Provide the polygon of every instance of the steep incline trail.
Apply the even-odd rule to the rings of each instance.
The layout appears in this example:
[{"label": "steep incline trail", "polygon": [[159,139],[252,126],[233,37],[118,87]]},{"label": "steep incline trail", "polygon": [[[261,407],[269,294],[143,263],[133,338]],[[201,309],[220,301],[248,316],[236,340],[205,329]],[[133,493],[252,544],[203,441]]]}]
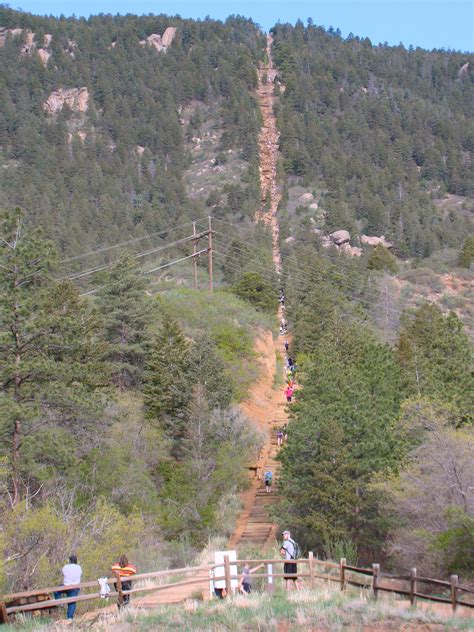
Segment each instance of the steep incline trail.
[{"label": "steep incline trail", "polygon": [[[259,398],[264,405],[263,420],[261,413],[257,415],[253,403],[262,387],[261,380],[253,388],[248,402],[241,408],[265,432],[265,444],[257,464],[256,477],[250,490],[243,496],[244,508],[234,533],[229,542],[229,548],[241,544],[270,545],[275,538],[275,527],[269,514],[270,507],[278,500],[277,489],[277,477],[279,465],[275,458],[278,450],[276,433],[278,426],[285,424],[288,418],[285,410],[282,389],[277,392],[272,388],[273,378]],[[281,260],[279,246],[279,227],[277,217],[277,210],[281,195],[277,182],[278,140],[279,136],[274,113],[274,100],[273,87],[277,72],[273,65],[272,56],[272,36],[268,35],[266,48],[267,64],[261,63],[258,69],[258,95],[263,121],[262,128],[258,139],[260,163],[261,207],[256,214],[256,221],[262,221],[271,226],[273,259],[277,273],[281,272]],[[272,339],[266,345],[265,356],[275,358],[276,354],[285,357],[284,341],[281,335],[277,342]],[[274,476],[273,492],[268,495],[263,487],[263,472],[271,470]],[[280,322],[283,315],[283,309],[280,305],[278,315]]]}]

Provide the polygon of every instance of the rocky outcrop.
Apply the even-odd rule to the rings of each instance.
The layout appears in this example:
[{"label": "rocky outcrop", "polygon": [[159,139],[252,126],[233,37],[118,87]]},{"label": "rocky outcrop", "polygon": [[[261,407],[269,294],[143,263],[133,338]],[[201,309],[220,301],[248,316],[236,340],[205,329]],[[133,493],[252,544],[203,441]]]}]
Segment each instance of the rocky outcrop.
[{"label": "rocky outcrop", "polygon": [[23,28],[15,28],[11,29],[5,28],[0,28],[0,47],[3,47],[9,34],[13,37],[15,37],[19,35],[23,32]]},{"label": "rocky outcrop", "polygon": [[50,57],[51,57],[51,53],[47,50],[45,48],[41,48],[37,50],[37,53],[40,58],[42,63],[46,67],[47,64]]},{"label": "rocky outcrop", "polygon": [[[13,29],[0,29],[0,47],[4,46],[8,35],[15,37],[24,33],[24,42],[20,49],[20,54],[23,55],[31,54],[36,49],[37,45],[35,41],[35,33],[28,29],[26,30],[19,28],[15,28]],[[52,34],[45,34],[43,39],[44,47],[37,49],[38,54],[42,63],[45,67],[52,53],[47,49],[52,41]]]},{"label": "rocky outcrop", "polygon": [[393,242],[387,241],[383,235],[379,237],[373,236],[361,235],[360,240],[361,244],[375,247],[381,245],[389,249],[393,247]]},{"label": "rocky outcrop", "polygon": [[344,243],[340,246],[340,250],[346,254],[347,255],[354,257],[358,257],[362,256],[363,252],[363,250],[362,249],[358,247],[352,246],[348,243]]},{"label": "rocky outcrop", "polygon": [[168,27],[165,31],[162,37],[162,43],[164,47],[168,48],[172,43],[175,37],[176,33],[176,27]]},{"label": "rocky outcrop", "polygon": [[462,66],[458,72],[458,76],[460,79],[466,76],[468,73],[469,61]]},{"label": "rocky outcrop", "polygon": [[176,31],[176,27],[168,27],[162,37],[158,34],[152,34],[148,36],[145,40],[141,40],[140,43],[142,46],[149,45],[155,48],[159,52],[166,51],[171,44],[175,37]]},{"label": "rocky outcrop", "polygon": [[86,86],[81,88],[60,89],[51,94],[43,105],[44,110],[49,114],[52,115],[58,112],[66,105],[74,112],[86,112],[89,104],[89,92]]},{"label": "rocky outcrop", "polygon": [[335,245],[340,246],[343,244],[349,243],[351,239],[350,233],[346,230],[339,230],[330,234],[330,236],[329,236],[331,240]]},{"label": "rocky outcrop", "polygon": [[314,199],[314,197],[312,193],[308,192],[303,194],[299,197],[299,201],[304,204],[312,202]]}]

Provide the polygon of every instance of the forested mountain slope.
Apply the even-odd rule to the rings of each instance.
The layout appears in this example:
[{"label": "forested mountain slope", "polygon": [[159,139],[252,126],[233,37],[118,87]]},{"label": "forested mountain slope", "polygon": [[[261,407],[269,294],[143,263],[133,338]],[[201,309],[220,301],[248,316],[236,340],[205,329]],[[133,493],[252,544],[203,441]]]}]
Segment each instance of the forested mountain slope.
[{"label": "forested mountain slope", "polygon": [[[351,36],[344,40],[332,28],[327,31],[309,22],[306,28],[300,21],[294,26],[280,24],[274,27],[274,55],[283,85],[279,111],[280,145],[285,173],[312,190],[317,205],[314,210],[301,203],[293,222],[293,234],[298,231],[297,225],[316,228],[328,232],[344,228],[354,235],[384,235],[395,244],[397,254],[404,256],[426,257],[443,246],[459,246],[472,225],[467,217],[474,195],[474,120],[471,107],[474,100],[473,54],[372,45],[370,40]],[[465,204],[456,204],[452,207],[437,203],[447,193],[464,197]]]},{"label": "forested mountain slope", "polygon": [[[257,144],[259,114],[252,93],[256,85],[256,66],[263,49],[263,35],[250,20],[230,17],[225,23],[209,20],[195,22],[177,17],[96,16],[87,19],[38,17],[3,7],[0,11],[0,163],[0,203],[5,208],[20,206],[27,212],[27,221],[41,226],[68,256],[99,246],[159,230],[191,216],[197,217],[205,202],[189,199],[184,174],[193,159],[187,143],[194,137],[199,137],[203,120],[200,110],[209,107],[217,130],[210,161],[231,149],[243,163],[237,181],[220,198],[240,196],[239,213],[251,213],[258,200]],[[236,192],[241,178],[247,182]],[[248,187],[251,204],[243,193]]]}]

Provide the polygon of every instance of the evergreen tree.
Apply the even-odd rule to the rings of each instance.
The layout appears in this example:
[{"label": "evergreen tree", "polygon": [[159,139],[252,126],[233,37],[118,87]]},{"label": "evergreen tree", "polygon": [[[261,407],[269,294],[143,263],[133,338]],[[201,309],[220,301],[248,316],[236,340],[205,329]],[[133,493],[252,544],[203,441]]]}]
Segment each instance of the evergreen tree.
[{"label": "evergreen tree", "polygon": [[185,434],[187,411],[187,407],[192,395],[192,386],[189,365],[189,358],[191,345],[176,321],[169,316],[165,314],[160,329],[153,342],[145,368],[143,387],[143,393],[146,410],[145,417],[163,428],[168,438],[173,441],[175,454],[179,452],[181,442]]},{"label": "evergreen tree", "polygon": [[108,344],[108,359],[113,365],[113,380],[122,389],[129,388],[140,384],[149,338],[147,328],[150,318],[150,301],[146,294],[146,289],[148,285],[147,277],[142,274],[136,259],[129,257],[124,257],[115,264],[104,278],[102,284],[97,293],[97,308],[102,318],[102,336]]},{"label": "evergreen tree", "polygon": [[414,317],[406,320],[401,332],[397,352],[404,380],[406,393],[432,397],[456,405],[464,422],[472,423],[473,397],[474,390],[471,369],[471,352],[468,338],[458,317],[452,312],[446,317],[435,305],[427,304],[416,310]]},{"label": "evergreen tree", "polygon": [[[51,427],[63,427],[74,436],[83,431],[84,425],[97,422],[98,407],[93,392],[106,381],[104,367],[97,358],[103,350],[93,340],[96,325],[85,302],[81,300],[76,289],[70,283],[56,283],[52,277],[54,250],[51,243],[42,239],[38,232],[31,233],[26,230],[21,214],[18,210],[2,217],[0,251],[0,278],[2,290],[2,301],[0,307],[0,381],[2,385],[2,396],[0,400],[1,416],[2,452],[9,465],[10,492],[12,505],[20,501],[28,485],[34,485],[24,467],[22,452],[24,441]],[[37,452],[41,453],[41,445],[37,445]]]}]

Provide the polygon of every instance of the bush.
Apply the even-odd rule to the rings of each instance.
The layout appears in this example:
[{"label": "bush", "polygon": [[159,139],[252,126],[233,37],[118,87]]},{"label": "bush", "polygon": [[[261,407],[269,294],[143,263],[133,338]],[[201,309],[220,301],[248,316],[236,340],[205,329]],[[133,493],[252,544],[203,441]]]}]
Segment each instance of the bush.
[{"label": "bush", "polygon": [[397,259],[391,254],[387,248],[379,244],[373,250],[369,257],[367,265],[368,269],[383,271],[387,271],[395,274],[398,270]]},{"label": "bush", "polygon": [[258,310],[271,313],[276,311],[277,305],[276,296],[277,296],[275,288],[258,273],[254,272],[249,272],[244,274],[240,281],[234,286],[233,291],[237,296],[250,303]]}]

